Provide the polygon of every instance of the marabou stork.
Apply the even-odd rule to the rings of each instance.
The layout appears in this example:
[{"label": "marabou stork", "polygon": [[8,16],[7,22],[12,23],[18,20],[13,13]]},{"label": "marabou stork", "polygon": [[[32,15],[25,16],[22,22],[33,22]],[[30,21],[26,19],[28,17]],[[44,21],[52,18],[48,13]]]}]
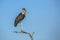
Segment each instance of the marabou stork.
[{"label": "marabou stork", "polygon": [[21,27],[21,31],[23,31],[23,26],[21,24],[23,20],[24,19],[27,12],[28,11],[24,8],[22,8],[22,12],[20,12],[18,16],[16,18],[14,22],[14,27],[17,27],[17,24],[20,23]]}]

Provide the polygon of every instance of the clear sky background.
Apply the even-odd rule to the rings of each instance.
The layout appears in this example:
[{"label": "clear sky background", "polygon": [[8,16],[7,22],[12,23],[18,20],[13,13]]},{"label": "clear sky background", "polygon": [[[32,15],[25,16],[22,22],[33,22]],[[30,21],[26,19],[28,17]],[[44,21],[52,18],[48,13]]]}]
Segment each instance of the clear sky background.
[{"label": "clear sky background", "polygon": [[[31,33],[34,32],[35,32],[34,37],[33,35],[34,40],[60,40],[60,0],[0,0],[0,40],[27,40],[30,38],[26,36],[28,35],[21,34],[17,34],[13,32],[15,30],[14,25],[14,21],[16,17],[21,11],[21,10],[23,7],[27,9],[28,10],[28,14],[26,14],[26,17],[23,22],[24,30]],[[20,30],[20,26],[18,23],[17,30],[21,31]]]}]

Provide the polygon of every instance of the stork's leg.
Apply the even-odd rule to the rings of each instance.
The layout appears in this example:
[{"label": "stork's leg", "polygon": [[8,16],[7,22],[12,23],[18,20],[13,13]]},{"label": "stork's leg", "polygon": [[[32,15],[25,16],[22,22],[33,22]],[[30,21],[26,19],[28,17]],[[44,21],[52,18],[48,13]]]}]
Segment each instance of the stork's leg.
[{"label": "stork's leg", "polygon": [[22,22],[20,23],[21,31],[23,31],[23,26]]}]

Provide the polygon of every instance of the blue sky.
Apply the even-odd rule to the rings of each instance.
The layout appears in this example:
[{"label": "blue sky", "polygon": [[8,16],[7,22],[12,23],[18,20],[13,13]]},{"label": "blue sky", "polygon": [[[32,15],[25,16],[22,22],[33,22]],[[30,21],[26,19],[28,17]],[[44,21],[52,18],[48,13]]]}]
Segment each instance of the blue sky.
[{"label": "blue sky", "polygon": [[[28,14],[26,14],[26,17],[23,22],[24,30],[31,33],[34,32],[35,32],[34,37],[33,35],[34,40],[60,40],[60,0],[0,0],[0,40],[28,40],[29,38],[28,39],[27,35],[13,33],[14,29],[15,29],[14,26],[14,21],[16,17],[21,11],[21,10],[23,7],[27,9],[28,10]],[[20,26],[18,23],[17,30],[20,30]]]}]

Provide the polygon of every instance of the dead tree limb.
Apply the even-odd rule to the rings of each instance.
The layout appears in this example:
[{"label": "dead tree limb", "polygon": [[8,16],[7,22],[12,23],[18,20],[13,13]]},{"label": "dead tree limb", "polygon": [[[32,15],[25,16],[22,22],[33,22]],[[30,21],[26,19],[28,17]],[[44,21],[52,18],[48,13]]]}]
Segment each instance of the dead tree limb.
[{"label": "dead tree limb", "polygon": [[34,32],[31,34],[27,32],[23,31],[19,32],[17,31],[13,31],[16,33],[21,33],[29,35],[30,40],[34,40],[33,39]]}]

